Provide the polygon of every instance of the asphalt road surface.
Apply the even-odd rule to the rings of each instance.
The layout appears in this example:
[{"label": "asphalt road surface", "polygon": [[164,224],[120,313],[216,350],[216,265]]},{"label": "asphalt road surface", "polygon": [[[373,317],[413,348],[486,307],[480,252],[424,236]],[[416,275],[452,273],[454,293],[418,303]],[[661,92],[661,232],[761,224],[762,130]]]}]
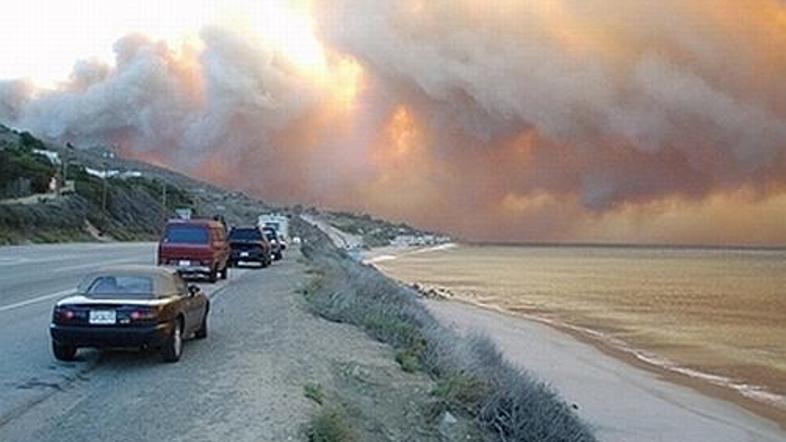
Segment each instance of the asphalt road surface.
[{"label": "asphalt road surface", "polygon": [[[275,343],[298,337],[276,336],[281,324],[297,311],[279,293],[294,293],[304,273],[293,255],[267,269],[231,269],[229,280],[215,284],[199,283],[212,299],[208,340],[186,342],[182,359],[176,364],[163,364],[157,352],[80,350],[75,362],[57,362],[51,354],[48,327],[54,302],[70,293],[85,274],[103,265],[122,264],[153,264],[155,259],[155,243],[121,243],[117,244],[78,244],[0,247],[0,441],[74,440],[285,440],[298,437],[298,425],[289,425],[287,407],[294,401],[286,395],[303,396],[296,390],[284,393],[274,388],[294,369],[284,364],[272,367],[270,353],[249,356],[248,350],[265,343],[275,353]],[[280,402],[265,396],[275,395]],[[269,390],[260,387],[269,384]]]}]

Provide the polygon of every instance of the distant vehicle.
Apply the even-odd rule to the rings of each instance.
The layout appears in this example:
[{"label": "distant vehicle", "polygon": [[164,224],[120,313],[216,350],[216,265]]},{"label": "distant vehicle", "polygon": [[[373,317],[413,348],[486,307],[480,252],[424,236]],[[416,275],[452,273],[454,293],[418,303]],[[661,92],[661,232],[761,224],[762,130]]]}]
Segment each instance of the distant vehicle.
[{"label": "distant vehicle", "polygon": [[60,301],[54,307],[50,331],[54,356],[59,360],[73,360],[79,348],[88,347],[102,348],[121,347],[158,348],[164,361],[177,363],[182,353],[183,341],[193,335],[197,339],[207,338],[208,297],[195,285],[187,286],[182,277],[172,268],[148,266],[125,266],[107,268],[93,273],[84,279],[75,295]]},{"label": "distant vehicle", "polygon": [[234,227],[231,229],[228,237],[231,250],[230,265],[235,266],[244,263],[256,262],[262,267],[268,267],[272,262],[272,256],[273,252],[271,244],[259,228],[255,226],[249,227]]},{"label": "distant vehicle", "polygon": [[188,220],[192,218],[193,214],[193,210],[190,208],[178,208],[174,210],[176,214],[179,219]]},{"label": "distant vehicle", "polygon": [[281,241],[280,241],[278,232],[274,228],[270,227],[264,227],[262,230],[265,235],[267,239],[270,243],[272,248],[272,254],[273,260],[281,260],[283,257],[283,250]]},{"label": "distant vehicle", "polygon": [[279,235],[278,241],[281,243],[282,249],[285,249],[289,240],[289,233],[288,226],[289,218],[285,215],[273,213],[268,214],[259,215],[258,221],[258,225],[260,228],[269,227],[275,230]]},{"label": "distant vehicle", "polygon": [[207,277],[210,282],[214,282],[219,278],[226,279],[228,275],[230,249],[223,223],[214,220],[195,219],[191,220],[170,220],[166,226],[158,247],[158,265],[166,265],[175,267],[185,276],[201,275]]}]

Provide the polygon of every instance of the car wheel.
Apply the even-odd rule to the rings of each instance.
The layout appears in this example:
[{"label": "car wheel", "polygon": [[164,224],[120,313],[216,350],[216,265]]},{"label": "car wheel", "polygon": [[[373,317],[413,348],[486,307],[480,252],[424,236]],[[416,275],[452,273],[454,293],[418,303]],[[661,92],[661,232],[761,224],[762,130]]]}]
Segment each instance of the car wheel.
[{"label": "car wheel", "polygon": [[277,261],[282,259],[283,257],[282,253],[281,252],[277,252],[275,256],[275,260],[277,260]]},{"label": "car wheel", "polygon": [[214,283],[217,281],[218,277],[218,272],[216,267],[213,267],[210,272],[208,276],[208,280],[210,283]]},{"label": "car wheel", "polygon": [[178,320],[175,320],[172,326],[172,330],[170,336],[168,337],[161,350],[162,359],[166,362],[178,362],[182,354],[183,338],[182,321]]},{"label": "car wheel", "polygon": [[52,347],[55,358],[62,361],[70,361],[74,360],[77,350],[75,346],[60,344],[56,342],[52,342]]},{"label": "car wheel", "polygon": [[206,311],[202,321],[201,327],[199,328],[195,334],[195,339],[205,339],[207,336],[208,331],[207,318],[207,311]]},{"label": "car wheel", "polygon": [[220,276],[222,280],[226,280],[228,277],[228,273],[229,265],[227,264],[222,271]]}]

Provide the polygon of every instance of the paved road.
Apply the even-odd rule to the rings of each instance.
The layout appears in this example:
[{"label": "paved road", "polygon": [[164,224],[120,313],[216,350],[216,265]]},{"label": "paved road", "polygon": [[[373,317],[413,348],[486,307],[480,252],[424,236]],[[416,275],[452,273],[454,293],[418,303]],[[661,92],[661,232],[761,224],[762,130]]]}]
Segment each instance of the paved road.
[{"label": "paved road", "polygon": [[69,366],[58,364],[53,360],[49,346],[48,329],[52,306],[56,300],[65,297],[87,273],[101,265],[137,263],[149,263],[154,261],[155,245],[151,243],[138,244],[118,244],[108,245],[82,244],[0,247],[0,348],[2,352],[2,362],[0,366],[0,425],[61,386],[62,383],[76,378],[90,365],[95,356],[88,355],[89,363]]},{"label": "paved road", "polygon": [[[48,328],[52,306],[59,299],[68,295],[85,274],[102,265],[154,263],[155,243],[125,243],[120,244],[82,244],[0,247],[0,424],[0,440],[162,440],[161,435],[183,430],[166,417],[169,409],[201,417],[213,417],[210,403],[201,403],[198,409],[184,407],[173,394],[178,389],[206,388],[206,382],[223,382],[205,371],[209,366],[217,371],[227,347],[217,348],[216,340],[212,335],[206,341],[191,341],[186,344],[183,359],[177,364],[163,364],[156,353],[81,351],[75,363],[57,362],[51,355]],[[292,277],[293,258],[277,263],[271,270],[231,269],[229,280],[214,284],[201,284],[213,301],[210,335],[221,334],[212,330],[217,322],[241,327],[242,312],[248,305],[235,304],[232,315],[227,316],[221,298],[247,292],[257,293],[274,273],[280,287],[297,282]],[[188,376],[178,376],[181,370],[190,370]]]}]

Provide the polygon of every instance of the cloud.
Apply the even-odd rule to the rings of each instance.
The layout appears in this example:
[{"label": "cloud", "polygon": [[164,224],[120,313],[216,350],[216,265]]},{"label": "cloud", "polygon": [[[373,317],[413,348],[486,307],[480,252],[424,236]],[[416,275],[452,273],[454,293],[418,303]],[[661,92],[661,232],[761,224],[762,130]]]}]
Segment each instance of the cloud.
[{"label": "cloud", "polygon": [[[753,207],[766,201],[780,201],[786,179],[786,88],[781,87],[786,65],[786,11],[777,0],[705,0],[646,2],[615,0],[494,0],[410,0],[382,3],[370,0],[315,0],[309,4],[314,34],[325,55],[308,69],[271,42],[252,38],[248,29],[215,25],[202,28],[198,43],[176,48],[141,35],[129,35],[116,43],[114,66],[91,60],[78,63],[70,79],[54,90],[38,91],[23,82],[0,83],[0,118],[48,137],[81,144],[116,143],[131,155],[156,159],[181,170],[283,202],[302,202],[368,211],[458,233],[474,239],[551,240],[591,240],[608,226],[641,220],[637,213],[680,211],[705,214],[697,205]],[[724,230],[739,232],[729,216],[710,240],[722,242]],[[620,229],[620,239],[645,240],[631,229]],[[786,240],[773,232],[760,242]],[[672,231],[654,222],[651,228]]]}]

